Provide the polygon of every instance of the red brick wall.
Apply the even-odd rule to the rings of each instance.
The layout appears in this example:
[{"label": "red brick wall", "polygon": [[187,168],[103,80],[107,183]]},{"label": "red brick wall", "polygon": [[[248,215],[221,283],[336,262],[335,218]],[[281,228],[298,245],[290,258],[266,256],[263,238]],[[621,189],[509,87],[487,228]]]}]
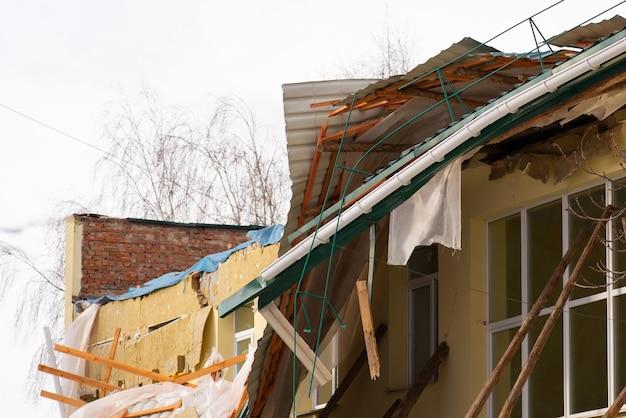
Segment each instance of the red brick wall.
[{"label": "red brick wall", "polygon": [[94,215],[74,215],[82,225],[81,269],[82,273],[81,288],[79,298],[94,297],[108,294],[123,293],[131,287],[140,285],[167,272],[185,270],[205,255],[225,250],[247,240],[246,232],[256,227],[245,227],[193,224],[178,224],[137,220],[110,218]]}]

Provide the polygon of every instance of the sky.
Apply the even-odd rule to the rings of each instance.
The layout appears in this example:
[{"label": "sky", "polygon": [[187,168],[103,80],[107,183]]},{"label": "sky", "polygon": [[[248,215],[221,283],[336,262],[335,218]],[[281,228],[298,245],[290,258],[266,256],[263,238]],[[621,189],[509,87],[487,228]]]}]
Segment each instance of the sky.
[{"label": "sky", "polygon": [[[278,138],[284,138],[281,84],[341,77],[346,67],[376,55],[376,40],[388,31],[408,41],[416,65],[467,35],[482,42],[550,4],[545,1],[452,1],[442,2],[345,0],[285,1],[164,1],[160,0],[60,1],[0,0],[0,240],[19,247],[45,269],[52,263],[45,225],[60,201],[78,201],[96,212],[99,182],[94,167],[103,154],[49,128],[56,129],[101,148],[107,147],[103,132],[107,114],[124,98],[136,95],[144,86],[152,90],[164,105],[175,106],[202,115],[213,96],[238,96],[252,108],[259,123]],[[25,384],[33,351],[42,343],[41,323],[16,331],[13,325],[15,307],[24,302],[24,286],[33,276],[20,266],[13,266],[16,280],[0,303],[0,352],[5,376],[17,377],[0,380],[0,394],[12,402],[4,408],[19,408],[22,416],[42,417],[56,414],[54,402],[45,400],[35,403],[29,402]],[[567,0],[534,20],[547,38],[573,26],[618,2]],[[527,21],[509,34],[491,44],[506,51],[526,52],[533,45]],[[602,17],[626,13],[623,5]]]}]

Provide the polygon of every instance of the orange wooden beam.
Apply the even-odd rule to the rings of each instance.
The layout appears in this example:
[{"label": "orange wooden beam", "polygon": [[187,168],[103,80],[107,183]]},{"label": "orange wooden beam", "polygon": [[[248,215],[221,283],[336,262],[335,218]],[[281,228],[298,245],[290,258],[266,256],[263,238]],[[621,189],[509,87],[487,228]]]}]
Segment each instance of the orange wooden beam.
[{"label": "orange wooden beam", "polygon": [[[114,334],[108,358],[111,360],[114,360],[119,339],[120,338],[121,328],[115,328]],[[104,383],[108,384],[112,370],[112,367],[107,366],[105,369],[103,379],[102,379]],[[108,390],[104,389],[103,390],[102,396],[106,396]]]},{"label": "orange wooden beam", "polygon": [[40,396],[66,404],[79,408],[86,404],[86,402],[82,400],[68,397],[54,393],[43,390],[40,391]]},{"label": "orange wooden beam", "polygon": [[178,377],[173,381],[176,383],[183,384],[188,382],[191,380],[199,378],[209,374],[217,372],[223,369],[239,363],[245,361],[247,354],[242,354],[225,360],[221,362],[216,363],[206,368],[201,369]]}]

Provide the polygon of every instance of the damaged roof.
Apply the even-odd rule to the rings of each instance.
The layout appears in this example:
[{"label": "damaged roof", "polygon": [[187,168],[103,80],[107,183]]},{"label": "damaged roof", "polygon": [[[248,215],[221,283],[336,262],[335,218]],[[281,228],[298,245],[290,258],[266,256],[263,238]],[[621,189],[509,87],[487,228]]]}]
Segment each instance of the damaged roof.
[{"label": "damaged roof", "polygon": [[[265,306],[292,286],[297,280],[303,270],[309,270],[328,257],[333,244],[341,247],[349,244],[361,232],[381,219],[420,188],[439,170],[458,157],[484,144],[515,126],[524,124],[548,109],[563,103],[585,89],[591,88],[603,80],[623,74],[626,68],[626,31],[622,30],[603,40],[599,40],[578,54],[571,51],[563,52],[559,58],[565,58],[562,64],[555,59],[546,70],[529,76],[519,85],[512,84],[495,94],[481,106],[471,110],[451,123],[433,122],[429,128],[435,131],[423,137],[416,136],[412,145],[395,157],[378,160],[377,170],[347,197],[342,215],[332,218],[338,207],[332,208],[321,215],[323,226],[313,235],[303,236],[317,221],[307,224],[296,235],[292,234],[291,240],[302,239],[281,257],[265,269],[259,277],[220,305],[220,315],[224,316],[242,304],[259,296],[259,307]],[[262,403],[290,402],[290,399],[277,399],[267,392],[273,388],[271,375],[286,363],[285,356],[271,344],[276,338],[270,329],[266,329],[263,340],[256,355],[252,375],[266,380],[249,382],[254,412],[264,409]],[[361,135],[363,139],[373,130],[372,142],[378,142],[412,123],[427,105],[420,104],[412,97],[407,102],[384,117],[380,128],[374,126]],[[286,293],[281,299],[281,305],[289,309],[290,303],[285,299],[293,298],[293,293]],[[514,58],[489,51],[488,56]],[[400,78],[390,80],[390,85],[398,85]],[[379,90],[369,89],[367,95],[376,94]],[[293,205],[292,211],[305,209]],[[290,212],[290,219],[296,219],[296,214]],[[446,109],[442,106],[441,112],[445,115]],[[365,100],[367,96],[363,95],[359,100]],[[291,132],[287,124],[287,136]],[[346,106],[344,101],[337,106]],[[306,262],[302,258],[308,254]],[[328,241],[334,236],[332,244]]]}]

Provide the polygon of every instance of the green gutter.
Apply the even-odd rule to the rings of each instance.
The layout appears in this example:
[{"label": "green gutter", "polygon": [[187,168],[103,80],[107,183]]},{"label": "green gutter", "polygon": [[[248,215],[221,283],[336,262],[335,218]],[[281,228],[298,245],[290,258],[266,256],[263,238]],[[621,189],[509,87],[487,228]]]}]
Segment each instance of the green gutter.
[{"label": "green gutter", "polygon": [[[344,246],[372,224],[377,222],[410,197],[426,183],[441,169],[458,157],[476,147],[483,145],[494,137],[507,131],[516,125],[546,111],[547,107],[556,105],[565,101],[594,83],[626,70],[626,63],[622,57],[611,65],[607,64],[596,70],[585,74],[561,87],[555,92],[537,99],[522,108],[514,114],[509,114],[483,130],[479,136],[468,140],[447,155],[442,162],[434,164],[415,178],[410,184],[395,191],[374,207],[370,213],[361,216],[338,232],[335,245]],[[224,317],[243,304],[248,302],[258,296],[261,309],[296,283],[305,265],[304,259],[300,259],[267,283],[263,283],[259,278],[253,280],[219,305],[220,316]],[[321,245],[314,249],[306,267],[307,273],[313,267],[328,257],[332,243]],[[463,126],[487,108],[487,106],[470,117],[466,118],[441,134],[446,137]],[[411,152],[410,159],[415,158],[413,154],[424,147],[430,148],[433,144],[421,144]],[[543,78],[552,72],[548,72],[537,78]],[[538,80],[533,78],[530,84]],[[528,88],[527,84],[519,88]],[[577,55],[572,61],[581,56]],[[389,174],[388,169],[383,172]]]}]

